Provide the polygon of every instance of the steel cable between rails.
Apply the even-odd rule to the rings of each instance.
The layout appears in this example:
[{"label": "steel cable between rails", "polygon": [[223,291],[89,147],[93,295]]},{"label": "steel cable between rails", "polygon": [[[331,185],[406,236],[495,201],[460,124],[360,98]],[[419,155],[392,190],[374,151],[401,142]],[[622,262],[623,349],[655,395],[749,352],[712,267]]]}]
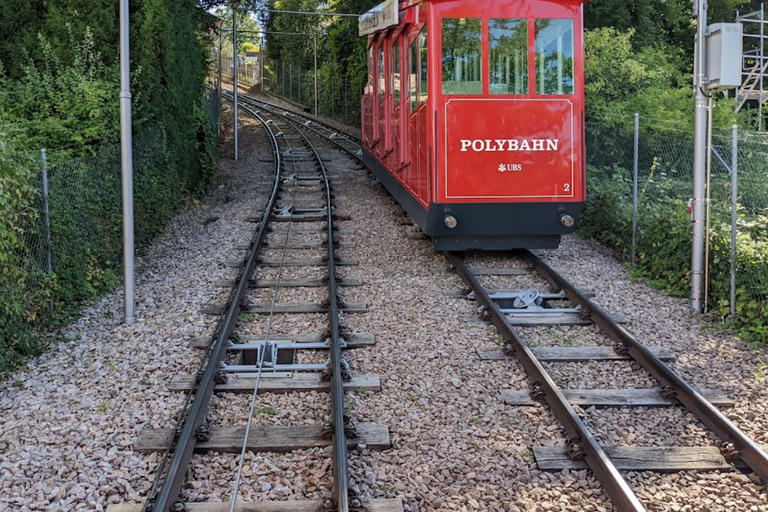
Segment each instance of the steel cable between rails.
[{"label": "steel cable between rails", "polygon": [[[285,235],[283,248],[269,313],[262,349],[257,360],[257,373],[250,404],[247,423],[236,476],[230,508],[230,512],[235,512],[240,483],[244,467],[245,455],[247,451],[247,444],[252,424],[253,416],[258,395],[260,380],[262,374],[265,354],[274,318],[276,304],[279,293],[284,270],[290,235],[293,224],[293,213],[291,213]],[[291,151],[293,148],[285,133],[281,134],[285,141],[291,158],[292,169],[298,176],[298,168],[296,158]],[[292,204],[296,204],[296,189],[294,188],[292,195]]]},{"label": "steel cable between rails", "polygon": [[[206,347],[199,366],[194,378],[194,382],[179,410],[176,420],[176,425],[171,443],[166,450],[157,468],[156,474],[142,510],[148,512],[153,508],[153,502],[158,496],[167,482],[171,468],[167,468],[170,461],[172,465],[178,451],[179,437],[183,427],[187,423],[194,401],[197,397],[198,387],[211,364],[217,339],[225,328],[228,314],[218,317],[211,339]],[[263,230],[257,227],[251,240],[251,247],[248,259],[252,256],[253,252],[260,249],[259,245],[260,239],[263,235]],[[230,305],[237,299],[238,285],[231,288],[226,304]],[[248,270],[247,266],[242,266],[238,271],[235,282],[239,284]],[[279,168],[275,169],[275,184],[272,195],[274,199],[280,176]],[[267,123],[259,116],[255,116],[270,134],[274,137]],[[273,205],[274,201],[270,201],[265,209],[265,215],[269,215]],[[276,140],[272,148],[276,151]],[[280,162],[278,154],[275,161]]]}]

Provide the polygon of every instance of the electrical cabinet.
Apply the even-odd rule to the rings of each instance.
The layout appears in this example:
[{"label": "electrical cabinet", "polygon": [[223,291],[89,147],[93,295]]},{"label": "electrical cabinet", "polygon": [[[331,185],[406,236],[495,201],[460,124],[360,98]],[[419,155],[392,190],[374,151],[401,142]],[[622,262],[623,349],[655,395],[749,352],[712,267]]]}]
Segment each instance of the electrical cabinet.
[{"label": "electrical cabinet", "polygon": [[710,90],[721,90],[740,87],[742,80],[742,56],[743,40],[742,23],[718,23],[710,25],[707,29],[706,44],[706,69],[705,78],[707,79],[706,88]]}]

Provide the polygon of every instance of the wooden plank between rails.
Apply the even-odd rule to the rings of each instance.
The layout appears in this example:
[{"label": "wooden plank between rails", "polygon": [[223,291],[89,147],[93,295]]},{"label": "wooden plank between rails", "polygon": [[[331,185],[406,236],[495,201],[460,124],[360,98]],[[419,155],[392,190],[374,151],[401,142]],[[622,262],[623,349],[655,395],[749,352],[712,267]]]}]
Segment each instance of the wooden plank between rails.
[{"label": "wooden plank between rails", "polygon": [[[234,512],[321,512],[324,500],[293,500],[289,501],[237,502]],[[403,512],[402,502],[400,498],[374,499],[364,503],[369,512]],[[230,502],[220,502],[216,503],[185,503],[185,511],[190,512],[230,512]],[[108,506],[107,512],[141,512],[144,504],[118,504]]]},{"label": "wooden plank between rails", "polygon": [[[566,389],[560,390],[571,405],[605,407],[623,407],[627,406],[658,407],[674,406],[680,404],[676,399],[663,397],[659,388],[649,389]],[[531,398],[530,390],[500,390],[501,397],[507,405],[520,406],[532,406],[543,402]],[[721,407],[733,407],[735,402],[729,399],[725,394],[717,390],[703,389],[698,391],[712,404]]]},{"label": "wooden plank between rails", "polygon": [[[742,469],[747,467],[741,460],[728,461],[724,458],[717,447],[618,447],[606,446],[605,452],[619,470],[626,471],[647,471],[670,472],[691,470],[698,471],[706,471],[729,470],[735,468]],[[533,452],[536,461],[540,470],[557,471],[564,469],[587,469],[586,463],[582,460],[572,460],[567,456],[567,447],[535,446]]]},{"label": "wooden plank between rails", "polygon": [[[615,360],[628,360],[632,358],[627,354],[618,354],[611,346],[583,346],[579,347],[532,347],[531,349],[539,361],[556,362],[610,361]],[[477,355],[483,360],[500,360],[515,359],[515,356],[507,356],[499,349],[486,351],[477,348]],[[666,362],[675,360],[673,354],[666,348],[659,346],[648,346],[647,348],[658,358]]]},{"label": "wooden plank between rails", "polygon": [[[331,438],[324,435],[324,426],[319,424],[298,426],[278,427],[252,426],[248,437],[246,449],[255,452],[288,452],[296,450],[330,446],[332,442]],[[211,427],[209,441],[196,442],[195,453],[219,452],[240,454],[245,434],[245,427]],[[356,426],[358,438],[349,440],[350,446],[364,445],[372,449],[388,449],[391,445],[388,426],[369,423],[358,423]],[[174,429],[142,429],[132,448],[139,453],[165,452],[170,442]]]},{"label": "wooden plank between rails", "polygon": [[[289,377],[269,377],[263,374],[259,382],[259,393],[270,393],[277,394],[295,392],[307,392],[311,391],[324,392],[330,392],[330,382],[322,380],[320,373],[300,373],[296,372]],[[221,393],[252,393],[256,384],[255,377],[239,374],[237,375],[229,375],[226,383],[215,385],[215,391]],[[381,382],[378,375],[354,375],[351,380],[344,383],[345,390],[352,391],[363,390],[367,392],[377,392],[381,390]],[[194,377],[190,375],[178,375],[173,377],[168,389],[174,392],[188,392],[194,383]]]},{"label": "wooden plank between rails", "polygon": [[[311,332],[313,333],[293,334],[273,334],[269,336],[268,341],[280,343],[317,343],[325,341],[324,333],[320,332]],[[372,333],[352,333],[345,337],[348,349],[360,348],[375,345],[375,338]],[[191,340],[189,346],[193,348],[206,349],[210,343],[211,339],[210,335],[203,337],[198,337]],[[256,343],[264,340],[264,336],[244,335],[239,335],[239,343]]]}]

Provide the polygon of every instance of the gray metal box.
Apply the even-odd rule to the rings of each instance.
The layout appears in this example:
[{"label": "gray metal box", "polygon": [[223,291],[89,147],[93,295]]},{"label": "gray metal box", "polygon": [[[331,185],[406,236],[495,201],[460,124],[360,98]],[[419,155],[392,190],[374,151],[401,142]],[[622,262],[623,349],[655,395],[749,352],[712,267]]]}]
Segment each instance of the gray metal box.
[{"label": "gray metal box", "polygon": [[716,23],[708,26],[706,40],[706,70],[705,77],[707,81],[706,88],[710,90],[720,90],[740,87],[742,79],[742,52],[743,44],[742,23]]}]

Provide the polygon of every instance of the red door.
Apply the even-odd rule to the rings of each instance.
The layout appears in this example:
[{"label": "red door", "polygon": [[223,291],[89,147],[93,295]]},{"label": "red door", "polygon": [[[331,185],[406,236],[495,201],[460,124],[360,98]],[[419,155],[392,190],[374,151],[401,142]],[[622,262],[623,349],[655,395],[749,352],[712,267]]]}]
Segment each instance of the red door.
[{"label": "red door", "polygon": [[386,48],[387,44],[386,39],[382,37],[379,41],[377,49],[377,96],[376,100],[378,112],[378,134],[376,142],[376,150],[378,157],[385,159],[387,142],[386,139],[387,129],[386,100],[387,96],[386,83]]},{"label": "red door", "polygon": [[391,167],[395,172],[399,172],[402,168],[402,80],[402,62],[401,37],[396,37],[391,48],[391,57],[390,62],[392,66],[392,103],[393,107],[392,116],[392,134],[391,141],[393,152],[391,160]]}]

